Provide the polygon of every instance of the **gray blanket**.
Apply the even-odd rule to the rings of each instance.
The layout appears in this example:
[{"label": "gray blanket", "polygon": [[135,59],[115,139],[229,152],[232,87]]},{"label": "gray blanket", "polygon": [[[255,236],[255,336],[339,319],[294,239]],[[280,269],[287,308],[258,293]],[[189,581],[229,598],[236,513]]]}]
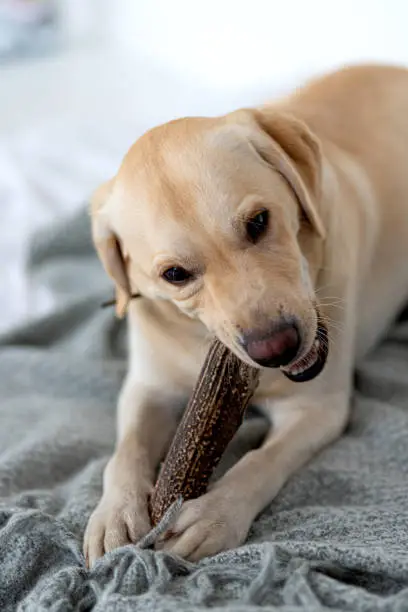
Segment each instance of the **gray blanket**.
[{"label": "gray blanket", "polygon": [[[102,558],[90,572],[85,568],[81,542],[87,519],[101,493],[101,473],[114,444],[115,402],[125,370],[125,329],[110,310],[99,310],[99,303],[111,295],[111,287],[97,261],[90,243],[87,215],[83,214],[35,238],[28,267],[34,283],[46,284],[58,299],[58,307],[51,315],[10,332],[0,339],[1,428],[0,433],[0,610],[109,611],[143,610],[172,611],[212,609],[297,611],[301,610],[408,611],[408,376],[408,324],[401,321],[385,343],[363,365],[358,374],[353,415],[346,435],[293,477],[275,501],[258,518],[245,545],[194,565],[169,555],[127,546]],[[230,449],[228,463],[261,438],[265,423],[255,415],[244,424],[235,444]]]}]

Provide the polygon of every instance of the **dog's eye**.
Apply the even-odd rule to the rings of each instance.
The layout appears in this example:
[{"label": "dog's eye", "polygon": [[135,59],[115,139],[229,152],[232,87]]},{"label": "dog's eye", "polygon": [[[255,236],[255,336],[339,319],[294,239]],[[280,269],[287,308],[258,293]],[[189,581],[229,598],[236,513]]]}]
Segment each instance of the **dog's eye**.
[{"label": "dog's eye", "polygon": [[185,283],[192,279],[192,274],[183,268],[184,267],[176,266],[169,268],[163,272],[162,277],[168,282],[174,284],[180,284]]},{"label": "dog's eye", "polygon": [[260,239],[267,229],[269,220],[269,214],[267,210],[262,210],[246,222],[246,231],[248,239],[252,242],[255,243]]}]

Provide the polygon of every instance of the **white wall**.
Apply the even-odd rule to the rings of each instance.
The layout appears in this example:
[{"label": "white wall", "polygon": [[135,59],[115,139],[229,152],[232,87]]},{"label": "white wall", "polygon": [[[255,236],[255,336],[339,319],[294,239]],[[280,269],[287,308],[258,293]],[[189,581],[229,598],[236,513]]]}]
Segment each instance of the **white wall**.
[{"label": "white wall", "polygon": [[112,3],[110,25],[117,45],[137,53],[142,52],[173,69],[217,87],[258,86],[269,79],[274,82],[280,78],[291,81],[303,75],[349,61],[374,60],[390,61],[408,64],[408,2],[404,0],[116,0]]},{"label": "white wall", "polygon": [[147,126],[183,114],[211,114],[225,111],[240,105],[253,104],[283,92],[309,75],[349,61],[381,60],[408,64],[408,0],[58,0],[63,14],[64,35],[68,44],[62,54],[39,61],[24,62],[0,67],[0,133],[65,113],[74,114],[92,108],[92,116],[103,113],[105,123],[127,115],[138,116],[142,124]]}]

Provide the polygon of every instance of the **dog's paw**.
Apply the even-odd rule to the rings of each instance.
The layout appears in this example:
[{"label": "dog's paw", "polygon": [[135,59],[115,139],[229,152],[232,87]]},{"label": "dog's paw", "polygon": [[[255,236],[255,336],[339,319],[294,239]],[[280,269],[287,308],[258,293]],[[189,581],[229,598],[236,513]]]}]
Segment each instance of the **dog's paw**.
[{"label": "dog's paw", "polygon": [[242,511],[233,505],[227,498],[222,498],[217,494],[210,492],[201,497],[184,503],[177,521],[160,539],[156,545],[156,549],[171,552],[191,561],[197,561],[201,559],[238,546],[244,542],[249,531],[250,523],[245,518]]},{"label": "dog's paw", "polygon": [[104,496],[90,517],[84,536],[84,553],[88,568],[92,566],[96,560],[104,554],[118,547],[131,543],[137,543],[151,528],[148,510],[148,495],[134,495],[119,496]]}]

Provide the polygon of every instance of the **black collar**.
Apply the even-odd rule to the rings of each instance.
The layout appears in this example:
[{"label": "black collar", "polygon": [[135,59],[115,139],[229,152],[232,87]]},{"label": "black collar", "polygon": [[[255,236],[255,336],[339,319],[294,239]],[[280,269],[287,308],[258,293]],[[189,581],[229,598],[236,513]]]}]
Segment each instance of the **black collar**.
[{"label": "black collar", "polygon": [[[101,304],[101,308],[104,308],[114,306],[116,303],[116,299],[112,299],[106,301]],[[136,294],[131,294],[130,299],[134,299],[142,297],[143,296],[139,293],[134,293]]]}]

